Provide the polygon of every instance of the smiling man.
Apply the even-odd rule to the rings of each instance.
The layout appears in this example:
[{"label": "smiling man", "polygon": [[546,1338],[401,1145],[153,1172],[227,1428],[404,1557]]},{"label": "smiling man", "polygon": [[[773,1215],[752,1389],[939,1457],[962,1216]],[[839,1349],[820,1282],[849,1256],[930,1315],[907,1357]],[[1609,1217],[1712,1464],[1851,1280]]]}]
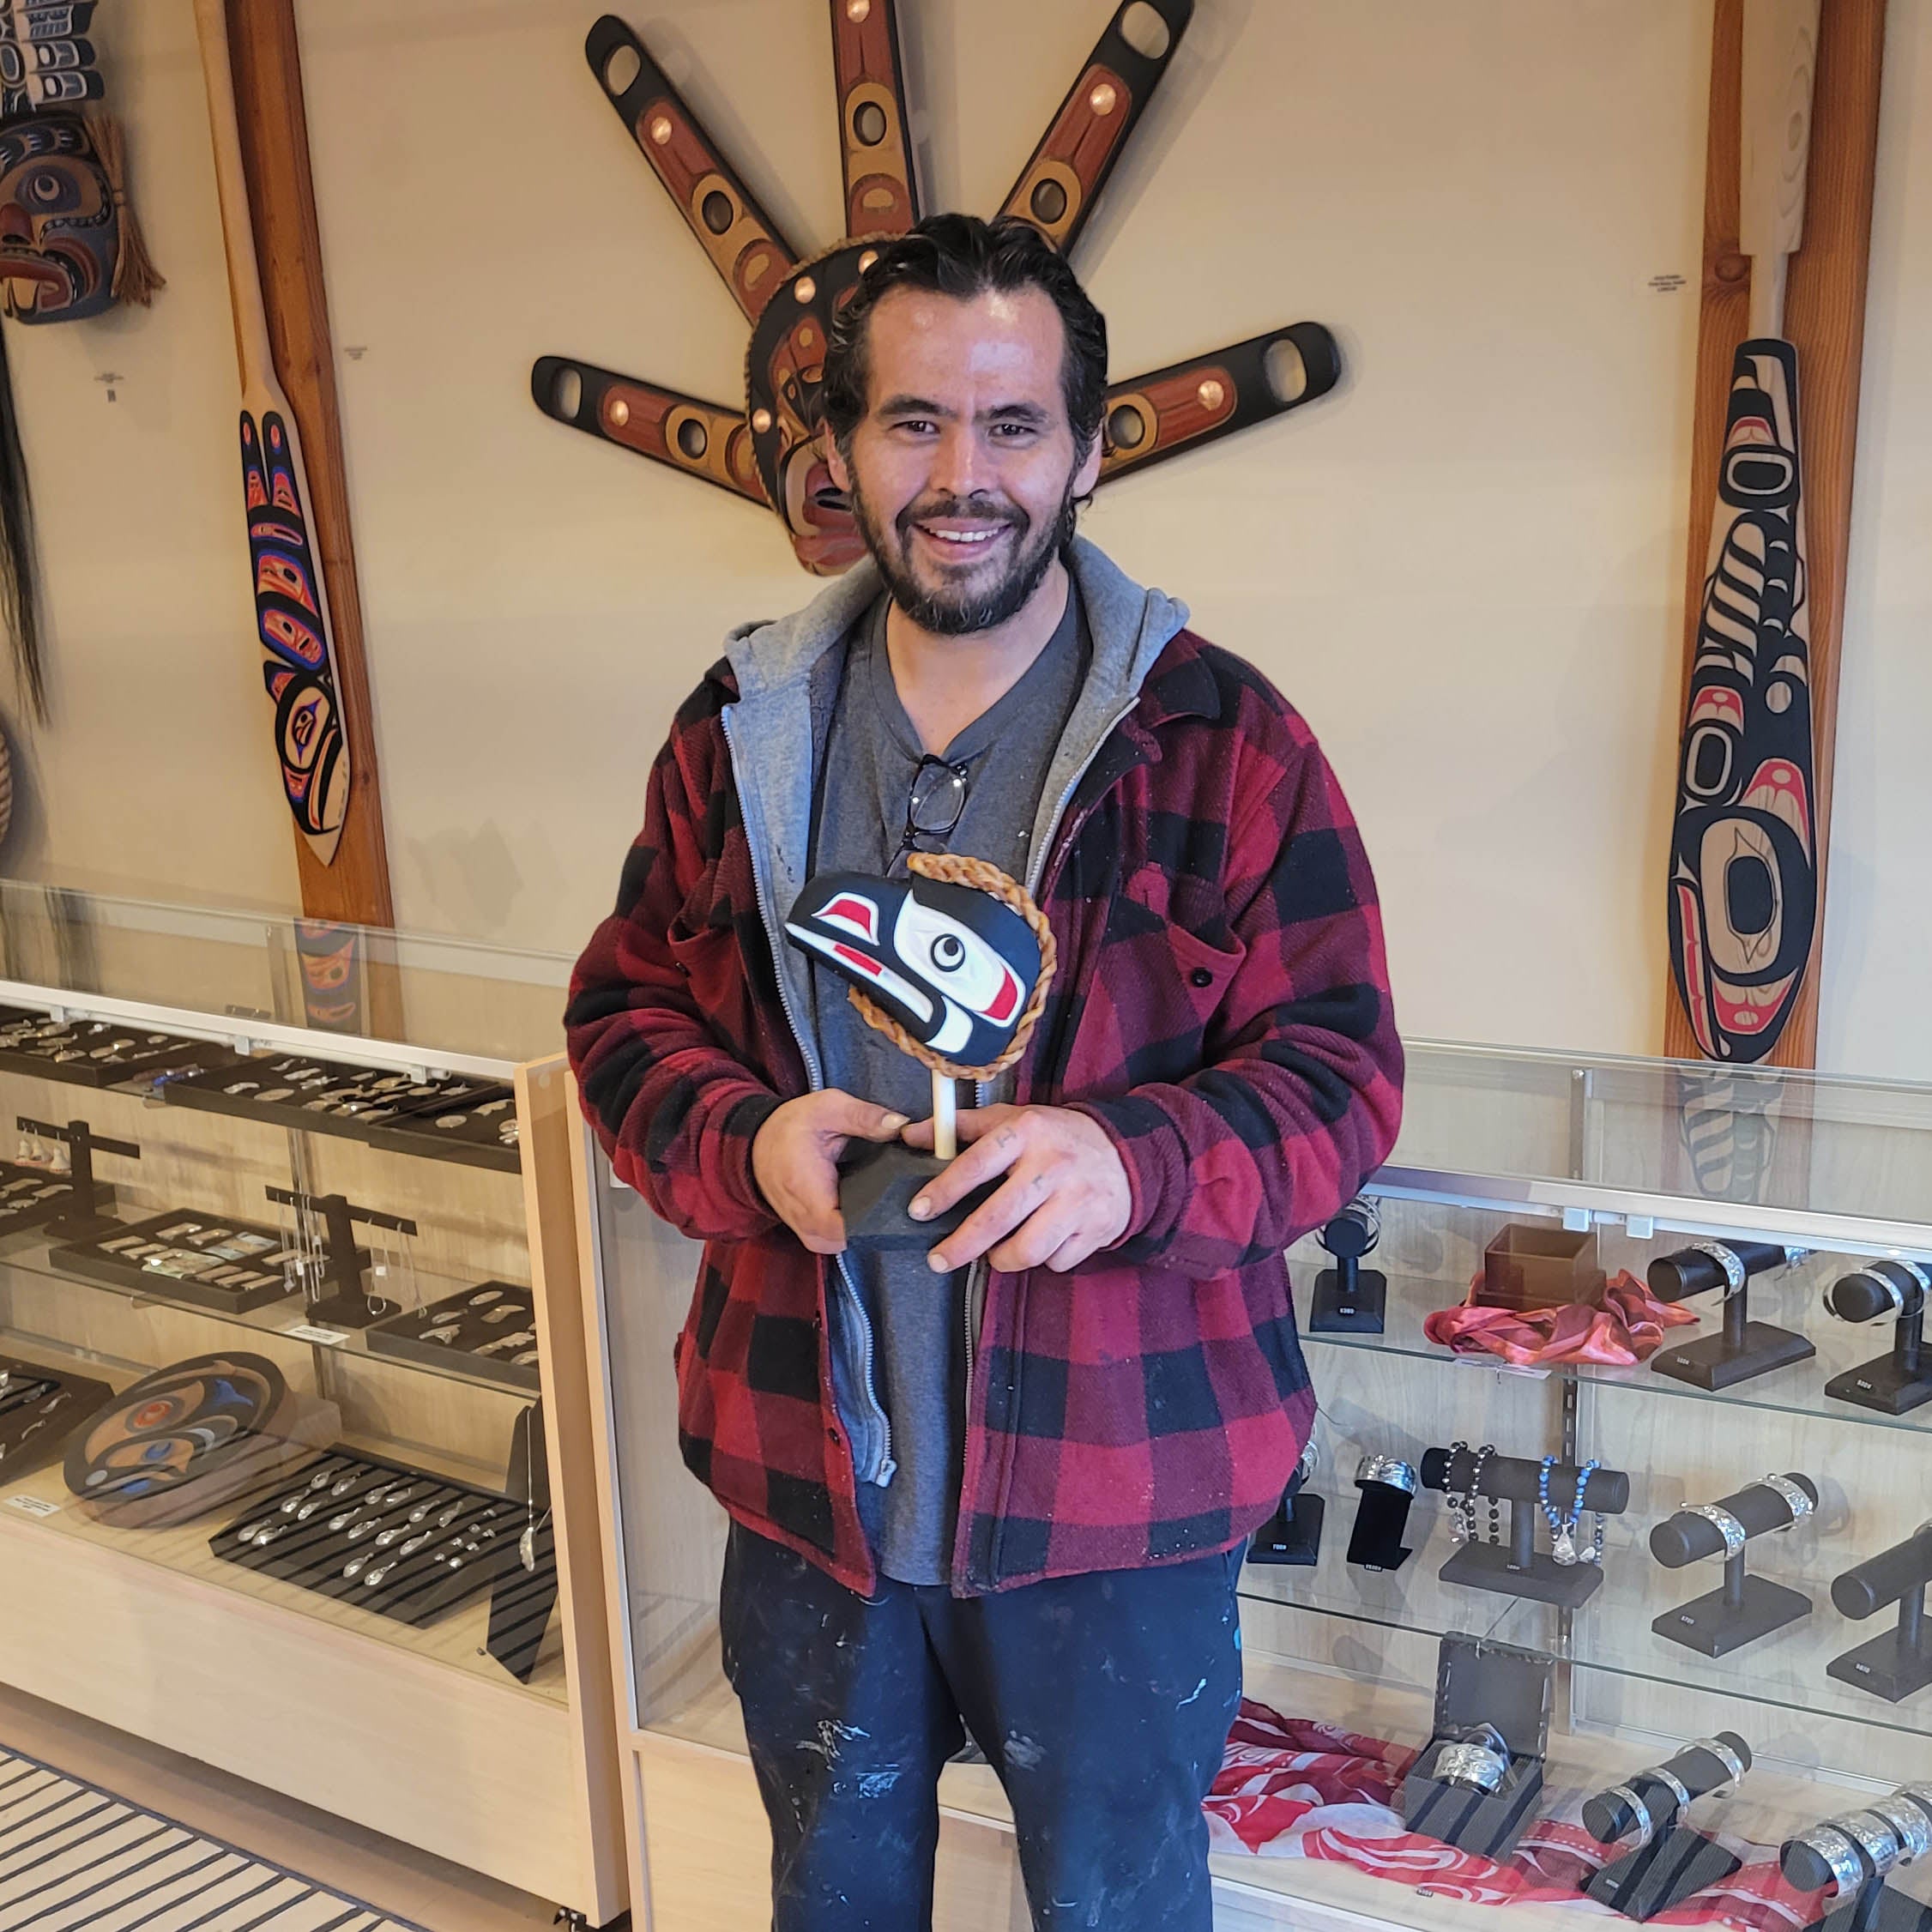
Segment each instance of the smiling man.
[{"label": "smiling man", "polygon": [[[1201,1802],[1218,1767],[1241,1684],[1235,1587],[1247,1537],[1276,1506],[1313,1417],[1282,1251],[1349,1200],[1393,1142],[1402,1072],[1370,872],[1340,790],[1304,723],[1254,669],[1189,633],[1181,605],[1134,584],[1074,530],[1102,460],[1106,328],[1066,263],[1029,226],[945,215],[880,247],[829,347],[822,399],[830,474],[848,496],[871,557],[793,618],[743,629],[679,715],[657,764],[617,905],[578,963],[567,1020],[586,1107],[619,1174],[707,1251],[677,1359],[682,1452],[731,1515],[719,1621],[771,1832],[778,1932],[903,1932],[930,1923],[939,1770],[970,1733],[1005,1786],[1035,1925],[1207,1929],[1211,1918]],[[959,1125],[965,1148],[922,1198],[933,1214],[990,1180],[995,1192],[928,1254],[844,1253],[836,1163],[851,1140],[931,1142],[925,1070],[861,1023],[836,980],[785,943],[776,921],[812,873],[904,874],[914,849],[977,855],[1027,883],[1053,924],[1060,974],[1024,1059]]]}]

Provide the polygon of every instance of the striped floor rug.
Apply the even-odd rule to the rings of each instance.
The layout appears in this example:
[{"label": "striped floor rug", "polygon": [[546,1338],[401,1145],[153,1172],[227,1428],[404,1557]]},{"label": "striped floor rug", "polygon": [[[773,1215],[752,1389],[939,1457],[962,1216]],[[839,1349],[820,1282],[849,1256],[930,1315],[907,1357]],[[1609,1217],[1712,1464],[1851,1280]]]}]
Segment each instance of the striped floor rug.
[{"label": "striped floor rug", "polygon": [[125,1802],[94,1786],[0,1748],[0,1932],[423,1932],[416,1927]]}]

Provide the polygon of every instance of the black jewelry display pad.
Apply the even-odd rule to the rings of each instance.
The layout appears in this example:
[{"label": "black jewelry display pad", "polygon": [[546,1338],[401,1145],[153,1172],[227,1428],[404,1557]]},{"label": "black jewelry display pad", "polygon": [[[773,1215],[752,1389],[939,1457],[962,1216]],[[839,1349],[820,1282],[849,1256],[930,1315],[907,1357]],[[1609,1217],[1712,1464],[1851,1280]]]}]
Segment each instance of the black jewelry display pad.
[{"label": "black jewelry display pad", "polygon": [[51,1266],[62,1271],[100,1280],[130,1292],[232,1314],[246,1313],[287,1297],[292,1292],[281,1268],[290,1252],[281,1230],[195,1210],[179,1208],[86,1241],[55,1247],[48,1253]]},{"label": "black jewelry display pad", "polygon": [[[66,1211],[72,1202],[73,1189],[69,1177],[44,1168],[0,1160],[0,1237],[39,1226]],[[99,1205],[106,1188],[96,1182],[96,1201]]]},{"label": "black jewelry display pad", "polygon": [[[534,1293],[529,1288],[492,1279],[458,1290],[422,1307],[386,1318],[364,1331],[369,1351],[440,1369],[456,1361],[465,1371],[521,1391],[537,1392],[540,1386],[534,1336]],[[530,1331],[530,1339],[514,1349],[497,1348],[506,1337]],[[520,1363],[513,1358],[528,1352],[534,1359]]]},{"label": "black jewelry display pad", "polygon": [[[522,1567],[518,1545],[529,1518],[528,1506],[506,1496],[376,1457],[334,1450],[258,1499],[208,1540],[212,1555],[325,1597],[348,1603],[415,1627],[426,1627]],[[263,1524],[276,1531],[265,1544],[243,1536]],[[394,1529],[403,1532],[379,1547],[376,1541]],[[365,1521],[372,1527],[352,1539],[350,1531]],[[317,1503],[305,1518],[297,1512]],[[408,1548],[426,1531],[427,1541]]]},{"label": "black jewelry display pad", "polygon": [[[1545,1653],[1453,1634],[1441,1639],[1432,1738],[1404,1779],[1397,1803],[1406,1825],[1462,1850],[1499,1860],[1506,1857],[1530,1819],[1543,1787],[1543,1766],[1551,1713],[1555,1659]],[[1420,1768],[1433,1765],[1441,1743],[1458,1740],[1484,1723],[1494,1726],[1510,1749],[1510,1765],[1498,1790],[1488,1794],[1439,1781]]]},{"label": "black jewelry display pad", "polygon": [[219,1045],[160,1032],[131,1023],[77,1019],[58,1026],[45,1013],[0,1008],[0,1070],[101,1088],[165,1068],[180,1066],[210,1068],[232,1060],[232,1053]]},{"label": "black jewelry display pad", "polygon": [[1591,1877],[1585,1888],[1587,1896],[1627,1917],[1645,1922],[1730,1876],[1741,1868],[1741,1861],[1703,1833],[1693,1829],[1667,1827],[1645,1845],[1612,1861]]},{"label": "black jewelry display pad", "polygon": [[[168,1083],[162,1093],[170,1103],[269,1122],[294,1130],[327,1132],[393,1150],[514,1172],[522,1165],[515,1141],[503,1139],[503,1122],[515,1120],[514,1090],[507,1084],[459,1074],[425,1082],[399,1072],[350,1066],[292,1053],[258,1057]],[[461,1123],[446,1128],[438,1124],[446,1118]]]},{"label": "black jewelry display pad", "polygon": [[58,1458],[70,1433],[112,1396],[109,1384],[9,1356],[0,1356],[0,1476],[15,1476],[32,1471]]},{"label": "black jewelry display pad", "polygon": [[1741,1603],[1730,1602],[1723,1587],[1659,1615],[1651,1626],[1656,1633],[1715,1659],[1811,1614],[1812,1601],[1798,1591],[1760,1576],[1746,1573],[1742,1579]]}]

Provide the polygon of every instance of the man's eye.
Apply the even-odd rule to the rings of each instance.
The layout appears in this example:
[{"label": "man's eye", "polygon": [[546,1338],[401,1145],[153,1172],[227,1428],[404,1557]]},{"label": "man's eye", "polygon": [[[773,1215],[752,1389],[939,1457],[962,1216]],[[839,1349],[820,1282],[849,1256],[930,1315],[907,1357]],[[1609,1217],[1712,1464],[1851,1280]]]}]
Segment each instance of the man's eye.
[{"label": "man's eye", "polygon": [[931,432],[934,426],[930,420],[922,419],[903,419],[893,426],[896,429],[921,434]]}]

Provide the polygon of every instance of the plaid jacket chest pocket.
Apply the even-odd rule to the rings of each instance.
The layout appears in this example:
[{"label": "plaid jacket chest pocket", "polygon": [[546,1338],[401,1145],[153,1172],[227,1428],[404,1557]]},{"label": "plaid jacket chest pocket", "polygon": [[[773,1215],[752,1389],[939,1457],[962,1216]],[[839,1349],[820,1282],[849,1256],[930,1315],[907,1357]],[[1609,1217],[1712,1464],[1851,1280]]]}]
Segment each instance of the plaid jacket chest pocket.
[{"label": "plaid jacket chest pocket", "polygon": [[1202,1068],[1225,994],[1247,952],[1229,924],[1219,891],[1206,882],[1176,879],[1159,866],[1145,863],[1126,875],[1110,905],[1096,972],[1089,990],[1068,1070],[1067,1090],[1075,1095],[1117,1092],[1129,1087],[1183,1078]]}]

